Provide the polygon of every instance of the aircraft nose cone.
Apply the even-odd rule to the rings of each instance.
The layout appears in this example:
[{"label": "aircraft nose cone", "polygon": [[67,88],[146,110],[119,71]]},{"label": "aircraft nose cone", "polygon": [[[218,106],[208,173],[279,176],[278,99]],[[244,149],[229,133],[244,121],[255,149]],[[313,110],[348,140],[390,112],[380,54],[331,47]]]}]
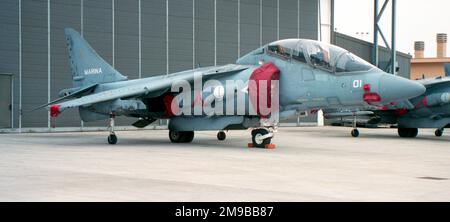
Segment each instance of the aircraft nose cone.
[{"label": "aircraft nose cone", "polygon": [[404,78],[392,75],[393,74],[383,74],[380,78],[379,86],[381,99],[381,102],[391,102],[416,97],[424,93],[426,89],[423,85],[417,82]]}]

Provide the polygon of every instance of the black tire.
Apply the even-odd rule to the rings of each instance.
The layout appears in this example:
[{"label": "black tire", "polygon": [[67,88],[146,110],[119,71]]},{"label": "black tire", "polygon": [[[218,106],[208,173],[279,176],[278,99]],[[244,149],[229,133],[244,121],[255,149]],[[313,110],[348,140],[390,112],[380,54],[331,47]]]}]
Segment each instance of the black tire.
[{"label": "black tire", "polygon": [[189,143],[193,141],[194,135],[194,131],[185,131],[180,133],[182,133],[182,138],[181,143]]},{"label": "black tire", "polygon": [[398,135],[401,137],[408,137],[409,130],[406,128],[398,128]]},{"label": "black tire", "polygon": [[359,130],[357,129],[353,129],[351,132],[352,137],[358,137],[359,135]]},{"label": "black tire", "polygon": [[181,131],[169,130],[169,138],[171,142],[176,143],[191,143],[194,137],[194,131]]},{"label": "black tire", "polygon": [[410,128],[409,135],[410,139],[411,138],[417,137],[418,133],[418,128]]},{"label": "black tire", "polygon": [[219,131],[217,134],[217,139],[220,141],[222,141],[226,139],[226,133],[222,131]]},{"label": "black tire", "polygon": [[435,132],[435,136],[437,137],[441,137],[443,134],[443,129],[436,129]]},{"label": "black tire", "polygon": [[109,144],[113,145],[117,143],[118,140],[116,135],[114,134],[110,134],[112,135],[109,135],[107,139]]},{"label": "black tire", "polygon": [[398,135],[401,137],[408,138],[412,138],[417,136],[418,134],[418,129],[416,128],[398,128]]},{"label": "black tire", "polygon": [[180,132],[171,130],[169,130],[169,138],[171,142],[175,143],[179,143],[181,139],[181,135]]},{"label": "black tire", "polygon": [[257,137],[265,135],[269,133],[269,131],[268,130],[263,128],[258,128],[260,129],[256,129],[252,130],[251,135],[252,133],[252,142],[254,147],[263,148],[265,148],[265,146],[271,143],[271,136],[270,138],[262,139],[264,140],[259,140]]}]

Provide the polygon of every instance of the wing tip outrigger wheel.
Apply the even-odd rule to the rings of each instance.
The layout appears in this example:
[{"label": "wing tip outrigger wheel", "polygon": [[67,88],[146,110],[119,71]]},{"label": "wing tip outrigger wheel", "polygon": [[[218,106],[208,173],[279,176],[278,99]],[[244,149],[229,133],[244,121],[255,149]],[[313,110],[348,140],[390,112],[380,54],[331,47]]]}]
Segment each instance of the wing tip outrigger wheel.
[{"label": "wing tip outrigger wheel", "polygon": [[226,133],[223,131],[219,131],[217,134],[217,139],[220,141],[222,141],[226,139]]},{"label": "wing tip outrigger wheel", "polygon": [[435,130],[435,136],[437,137],[441,137],[443,134],[444,129],[443,128],[439,128]]},{"label": "wing tip outrigger wheel", "polygon": [[359,130],[355,128],[355,130],[354,128],[351,132],[352,137],[358,137],[359,135]]},{"label": "wing tip outrigger wheel", "polygon": [[110,115],[109,130],[109,136],[107,138],[108,143],[112,145],[116,144],[118,140],[117,135],[116,137],[114,129],[115,125],[114,118],[115,120],[115,114],[111,113]]}]

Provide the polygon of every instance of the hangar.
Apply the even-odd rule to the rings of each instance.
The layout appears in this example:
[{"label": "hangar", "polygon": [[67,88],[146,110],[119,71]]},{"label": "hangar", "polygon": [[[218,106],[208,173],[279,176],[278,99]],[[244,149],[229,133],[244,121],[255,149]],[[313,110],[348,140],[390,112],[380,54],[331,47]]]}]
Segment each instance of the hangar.
[{"label": "hangar", "polygon": [[[10,93],[1,93],[6,105],[1,113],[1,128],[11,128],[15,129],[30,128],[74,127],[105,126],[104,122],[82,123],[76,110],[72,110],[57,120],[51,119],[44,108],[30,114],[26,111],[58,97],[59,90],[71,87],[70,75],[63,28],[72,27],[79,31],[108,62],[131,79],[164,74],[200,66],[220,65],[233,62],[241,55],[261,45],[279,39],[296,37],[315,39],[319,39],[319,6],[329,11],[330,1],[304,0],[156,0],[149,1],[133,0],[75,0],[65,1],[43,0],[8,0],[0,2],[0,23],[2,31],[0,47],[0,69],[2,90]],[[118,120],[119,125],[129,125],[130,121],[122,118]]]}]

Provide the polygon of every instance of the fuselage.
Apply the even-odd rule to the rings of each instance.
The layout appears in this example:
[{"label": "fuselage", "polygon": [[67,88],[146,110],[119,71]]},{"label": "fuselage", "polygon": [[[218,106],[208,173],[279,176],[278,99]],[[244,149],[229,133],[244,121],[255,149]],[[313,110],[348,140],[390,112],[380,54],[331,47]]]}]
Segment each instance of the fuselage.
[{"label": "fuselage", "polygon": [[[273,64],[279,71],[279,105],[278,112],[283,112],[342,107],[360,107],[369,104],[374,105],[393,102],[402,99],[408,99],[422,94],[425,90],[423,86],[412,81],[388,74],[354,56],[343,49],[309,40],[290,39],[274,42],[253,51],[237,60],[237,64],[246,69],[212,77],[216,83],[205,87],[205,81],[211,79],[202,79],[199,106],[203,105],[204,99],[214,93],[220,84],[224,91],[224,98],[214,98],[224,103],[222,115],[237,116],[251,116],[256,114],[252,107],[248,92],[243,94],[246,105],[244,113],[226,112],[227,108],[237,109],[238,103],[228,104],[226,95],[230,95],[236,100],[238,92],[245,91],[244,87],[248,88],[249,80],[256,70],[264,64]],[[167,94],[178,94],[166,89],[151,93],[141,98],[130,101],[122,100],[99,104],[95,104],[87,108],[91,111],[103,114],[114,113],[134,117],[169,118],[174,117],[167,114],[167,107],[161,102]],[[217,67],[203,67],[201,68],[170,74],[138,79],[99,84],[94,92],[99,92],[119,88],[156,83],[164,80],[169,81],[186,78],[190,78],[197,73],[205,73]],[[242,83],[239,88],[230,90],[226,87],[227,81],[237,81]],[[193,88],[190,93],[192,106],[196,105],[198,94]],[[324,47],[332,47],[327,50],[320,52],[322,57],[318,57],[318,49],[323,50]],[[185,113],[181,116],[192,115],[194,111],[190,113]],[[204,113],[199,117],[209,115]],[[276,51],[282,47],[283,51]]]}]

